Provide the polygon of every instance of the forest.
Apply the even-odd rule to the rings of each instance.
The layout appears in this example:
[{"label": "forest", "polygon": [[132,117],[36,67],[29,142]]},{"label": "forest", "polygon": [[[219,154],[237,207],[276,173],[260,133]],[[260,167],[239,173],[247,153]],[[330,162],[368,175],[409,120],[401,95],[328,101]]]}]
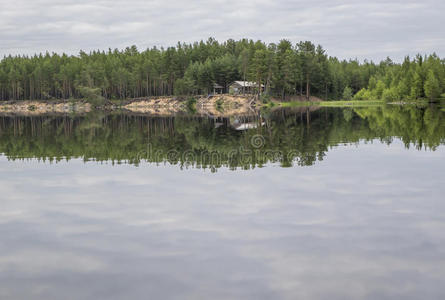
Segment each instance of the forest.
[{"label": "forest", "polygon": [[289,101],[293,96],[303,96],[309,99],[313,95],[325,100],[383,100],[388,101],[426,99],[434,100],[445,96],[445,61],[435,54],[427,55],[418,55],[414,58],[406,57],[402,63],[395,63],[390,58],[378,63],[370,61],[344,60],[329,56],[323,47],[308,41],[300,42],[294,45],[288,40],[281,40],[278,44],[244,39],[237,41],[231,39],[221,43],[210,37],[207,41],[196,42],[192,44],[178,43],[175,47],[161,48],[153,47],[140,52],[135,45],[122,50],[94,51],[90,53],[81,52],[77,55],[48,53],[31,56],[5,56],[0,63],[0,100],[30,100],[79,99],[87,97],[90,92],[97,93],[105,99],[123,99],[159,96],[205,95],[211,93],[214,82],[221,85],[226,93],[230,83],[236,80],[242,80],[265,84],[264,96],[270,96]]}]

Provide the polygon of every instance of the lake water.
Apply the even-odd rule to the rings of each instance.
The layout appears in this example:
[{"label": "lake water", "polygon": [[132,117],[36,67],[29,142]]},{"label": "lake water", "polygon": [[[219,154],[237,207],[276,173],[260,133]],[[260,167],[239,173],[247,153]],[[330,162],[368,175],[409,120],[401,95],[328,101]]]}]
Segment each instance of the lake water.
[{"label": "lake water", "polygon": [[352,109],[295,109],[257,112],[251,115],[225,118],[180,115],[173,117],[97,113],[78,116],[0,116],[0,236],[0,299],[375,299],[445,299],[445,112],[439,107],[372,107]]}]

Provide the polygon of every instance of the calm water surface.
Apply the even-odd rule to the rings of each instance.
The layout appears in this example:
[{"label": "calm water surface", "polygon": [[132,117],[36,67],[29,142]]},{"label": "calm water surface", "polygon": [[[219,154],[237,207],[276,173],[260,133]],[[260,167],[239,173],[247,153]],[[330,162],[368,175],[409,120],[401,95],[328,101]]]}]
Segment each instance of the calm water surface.
[{"label": "calm water surface", "polygon": [[0,116],[0,253],[0,299],[445,299],[445,113],[437,107],[419,108],[381,108],[268,111],[250,116],[219,118],[190,116],[152,117],[120,114],[112,115],[58,116]]}]

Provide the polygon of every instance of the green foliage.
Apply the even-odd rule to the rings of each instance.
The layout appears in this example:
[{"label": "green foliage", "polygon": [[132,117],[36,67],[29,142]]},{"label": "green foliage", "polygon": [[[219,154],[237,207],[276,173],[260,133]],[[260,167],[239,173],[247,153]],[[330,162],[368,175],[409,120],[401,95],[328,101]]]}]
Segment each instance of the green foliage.
[{"label": "green foliage", "polygon": [[218,98],[216,102],[215,102],[217,110],[223,111],[221,110],[223,110],[223,106],[224,102],[220,97],[219,100]]},{"label": "green foliage", "polygon": [[269,103],[271,98],[269,94],[262,94],[260,98],[261,102],[264,104],[265,104]]},{"label": "green foliage", "polygon": [[441,92],[439,81],[433,71],[434,70],[430,70],[427,77],[424,88],[425,92],[425,95],[431,100],[437,99],[439,96]]},{"label": "green foliage", "polygon": [[370,90],[369,90],[365,88],[362,89],[354,95],[353,99],[356,100],[373,100],[374,97],[373,96]]},{"label": "green foliage", "polygon": [[[287,40],[281,40],[278,44],[244,39],[238,41],[230,40],[221,43],[210,37],[207,41],[202,41],[191,44],[179,43],[174,47],[148,49],[140,52],[134,45],[121,50],[95,51],[88,53],[82,51],[76,56],[53,54],[48,53],[31,56],[7,56],[0,61],[0,100],[35,100],[80,98],[91,92],[83,91],[82,86],[95,90],[92,102],[102,102],[96,95],[108,99],[121,99],[168,95],[201,95],[211,93],[215,82],[224,87],[224,91],[228,92],[230,83],[236,80],[254,81],[258,84],[257,93],[261,91],[261,84],[265,85],[265,93],[285,100],[297,95],[310,97],[314,95],[324,99],[342,99],[346,88],[361,93],[353,99],[382,99],[385,90],[389,89],[401,99],[435,98],[445,92],[445,61],[434,55],[423,57],[419,55],[412,59],[408,57],[400,64],[395,63],[388,59],[377,64],[366,61],[362,63],[356,60],[340,60],[334,57],[329,57],[323,48],[308,41],[303,41],[294,45]],[[370,93],[359,92],[364,88]]]},{"label": "green foliage", "polygon": [[347,88],[346,86],[343,92],[343,97],[342,95],[343,100],[351,100],[353,97],[353,93],[351,88],[347,86]]},{"label": "green foliage", "polygon": [[83,97],[86,101],[94,106],[100,106],[104,104],[105,104],[105,99],[101,94],[101,90],[98,88],[91,88],[83,86],[78,86],[77,89],[82,97]]},{"label": "green foliage", "polygon": [[175,95],[176,95],[180,96],[193,94],[194,90],[194,85],[193,80],[192,80],[188,78],[180,78],[176,80],[174,86]]},{"label": "green foliage", "polygon": [[383,91],[382,98],[385,102],[391,102],[400,100],[400,98],[397,92],[396,88],[392,87],[394,88],[388,88]]},{"label": "green foliage", "polygon": [[[409,100],[423,99],[426,95],[429,99],[437,99],[442,91],[445,89],[445,61],[440,59],[435,54],[423,57],[418,55],[412,60],[407,56],[401,65],[395,64],[389,60],[381,63],[379,67],[382,68],[369,80],[368,89],[371,92],[374,99],[382,99],[386,101]],[[357,98],[363,98],[362,93]]]},{"label": "green foliage", "polygon": [[354,115],[353,111],[351,110],[353,109],[344,109],[343,112],[343,116],[346,122],[350,122],[352,119]]},{"label": "green foliage", "polygon": [[381,80],[379,80],[376,85],[375,89],[371,91],[375,99],[382,99],[383,93],[386,88],[385,83]]},{"label": "green foliage", "polygon": [[196,103],[197,101],[195,97],[188,97],[186,101],[186,106],[189,112],[194,113],[196,112]]}]

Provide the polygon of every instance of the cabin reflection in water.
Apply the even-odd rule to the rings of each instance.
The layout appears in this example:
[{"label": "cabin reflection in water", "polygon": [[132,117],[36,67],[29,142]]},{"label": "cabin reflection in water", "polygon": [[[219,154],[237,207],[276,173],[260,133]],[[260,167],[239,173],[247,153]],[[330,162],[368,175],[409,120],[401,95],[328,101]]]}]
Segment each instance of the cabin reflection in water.
[{"label": "cabin reflection in water", "polygon": [[265,126],[266,124],[261,116],[253,115],[249,115],[247,116],[238,116],[230,118],[217,117],[213,119],[214,124],[214,128],[219,128],[222,126],[233,128],[237,131],[242,131],[251,129],[255,129],[261,126]]}]

